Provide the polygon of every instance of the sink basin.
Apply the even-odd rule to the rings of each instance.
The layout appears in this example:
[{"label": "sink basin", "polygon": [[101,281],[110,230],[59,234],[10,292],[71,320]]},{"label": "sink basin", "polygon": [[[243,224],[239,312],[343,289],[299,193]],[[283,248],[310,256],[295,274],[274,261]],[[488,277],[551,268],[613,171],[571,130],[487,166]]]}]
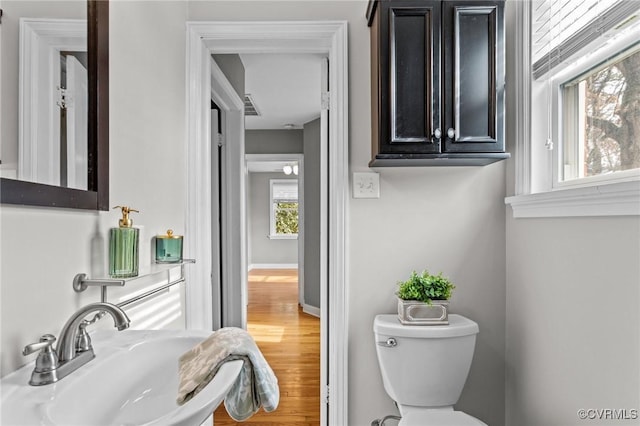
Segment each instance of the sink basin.
[{"label": "sink basin", "polygon": [[242,368],[242,361],[233,361],[224,364],[210,383],[192,399],[180,407],[176,402],[178,383],[178,357],[209,336],[210,332],[161,330],[155,331],[126,330],[121,332],[102,330],[91,334],[96,358],[73,373],[54,384],[36,387],[27,384],[33,368],[32,363],[11,374],[2,380],[2,424],[47,425],[164,425],[183,425],[196,426],[205,421],[222,401]]}]

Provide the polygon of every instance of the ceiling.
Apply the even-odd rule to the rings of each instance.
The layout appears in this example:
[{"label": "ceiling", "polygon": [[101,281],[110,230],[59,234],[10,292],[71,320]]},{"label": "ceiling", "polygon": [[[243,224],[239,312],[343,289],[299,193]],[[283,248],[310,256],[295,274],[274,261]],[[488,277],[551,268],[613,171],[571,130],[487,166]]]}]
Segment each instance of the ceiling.
[{"label": "ceiling", "polygon": [[321,105],[321,90],[320,81],[323,56],[318,54],[240,54],[241,59],[245,68],[245,93],[250,95],[260,116],[245,116],[245,129],[285,129],[287,124],[293,124],[293,128],[301,129],[305,123],[319,117]]}]

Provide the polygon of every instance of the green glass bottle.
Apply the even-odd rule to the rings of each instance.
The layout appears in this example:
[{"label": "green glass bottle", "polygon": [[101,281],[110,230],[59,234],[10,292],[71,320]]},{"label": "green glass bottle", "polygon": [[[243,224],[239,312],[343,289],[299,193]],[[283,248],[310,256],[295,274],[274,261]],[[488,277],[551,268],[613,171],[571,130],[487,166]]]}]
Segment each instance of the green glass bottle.
[{"label": "green glass bottle", "polygon": [[123,217],[119,221],[119,227],[110,229],[109,246],[109,275],[113,278],[126,278],[138,276],[139,250],[138,252],[139,240],[139,229],[132,227],[133,222],[129,217],[130,212],[139,212],[126,206],[115,206],[114,208],[121,208]]}]

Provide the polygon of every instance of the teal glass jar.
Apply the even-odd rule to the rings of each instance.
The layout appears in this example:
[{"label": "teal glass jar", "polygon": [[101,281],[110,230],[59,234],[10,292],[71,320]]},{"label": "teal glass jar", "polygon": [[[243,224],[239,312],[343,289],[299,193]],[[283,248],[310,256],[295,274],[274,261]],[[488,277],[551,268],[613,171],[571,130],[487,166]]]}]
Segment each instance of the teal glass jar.
[{"label": "teal glass jar", "polygon": [[165,235],[160,235],[156,236],[156,254],[155,258],[157,263],[180,263],[183,259],[183,237],[179,235],[174,235],[173,230],[169,229]]}]

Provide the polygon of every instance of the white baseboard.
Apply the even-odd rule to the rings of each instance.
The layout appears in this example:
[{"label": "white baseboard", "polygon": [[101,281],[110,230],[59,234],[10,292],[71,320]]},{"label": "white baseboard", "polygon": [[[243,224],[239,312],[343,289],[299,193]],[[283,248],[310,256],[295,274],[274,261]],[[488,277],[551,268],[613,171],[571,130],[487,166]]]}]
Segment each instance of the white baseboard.
[{"label": "white baseboard", "polygon": [[248,269],[250,270],[255,269],[298,269],[298,264],[250,264]]},{"label": "white baseboard", "polygon": [[303,307],[303,312],[316,317],[319,318],[320,318],[320,308],[315,307],[307,304],[304,304]]}]

